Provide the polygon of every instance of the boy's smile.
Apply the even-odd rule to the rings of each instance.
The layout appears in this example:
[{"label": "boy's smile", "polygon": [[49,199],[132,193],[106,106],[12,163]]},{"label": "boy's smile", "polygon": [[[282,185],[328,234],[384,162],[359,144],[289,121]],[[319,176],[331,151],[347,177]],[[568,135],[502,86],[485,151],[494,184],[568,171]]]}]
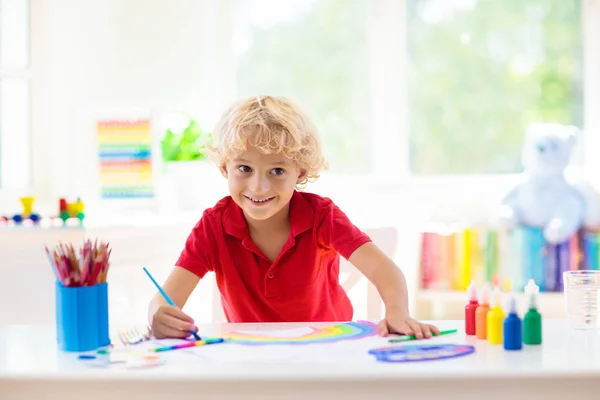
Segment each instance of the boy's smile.
[{"label": "boy's smile", "polygon": [[243,196],[255,203],[260,204],[264,204],[269,201],[273,199],[274,199],[274,197],[270,197],[261,199],[254,197],[244,195],[246,196]]},{"label": "boy's smile", "polygon": [[243,196],[247,199],[250,200],[253,206],[257,206],[259,207],[268,205],[275,197],[271,197],[262,199],[259,199],[248,196]]},{"label": "boy's smile", "polygon": [[289,159],[283,154],[264,154],[254,147],[249,145],[247,150],[229,161],[221,168],[221,172],[228,180],[230,193],[233,199],[242,209],[248,221],[265,221],[277,215],[287,218],[289,202],[294,192],[296,184],[304,179],[304,173],[295,162]]}]

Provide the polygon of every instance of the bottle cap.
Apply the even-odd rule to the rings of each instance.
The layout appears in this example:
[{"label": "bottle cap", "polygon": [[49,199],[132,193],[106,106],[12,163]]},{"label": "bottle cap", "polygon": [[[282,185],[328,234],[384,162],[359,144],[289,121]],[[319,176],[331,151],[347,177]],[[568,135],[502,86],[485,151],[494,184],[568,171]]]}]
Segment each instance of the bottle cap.
[{"label": "bottle cap", "polygon": [[511,294],[508,300],[508,313],[511,314],[518,314],[517,309],[517,303],[516,296],[513,294]]},{"label": "bottle cap", "polygon": [[490,305],[491,288],[490,284],[486,282],[482,286],[480,293],[480,298],[479,303],[481,304]]},{"label": "bottle cap", "polygon": [[470,285],[468,286],[467,291],[469,301],[478,301],[478,297],[477,288],[475,282],[476,281],[471,281]]},{"label": "bottle cap", "polygon": [[536,285],[533,279],[530,279],[524,289],[525,292],[528,300],[528,304],[530,309],[534,309],[537,308],[537,296],[539,293],[539,286]]},{"label": "bottle cap", "polygon": [[494,289],[493,293],[492,300],[491,304],[490,304],[492,308],[497,307],[501,307],[501,303],[502,293],[499,287],[497,285]]}]

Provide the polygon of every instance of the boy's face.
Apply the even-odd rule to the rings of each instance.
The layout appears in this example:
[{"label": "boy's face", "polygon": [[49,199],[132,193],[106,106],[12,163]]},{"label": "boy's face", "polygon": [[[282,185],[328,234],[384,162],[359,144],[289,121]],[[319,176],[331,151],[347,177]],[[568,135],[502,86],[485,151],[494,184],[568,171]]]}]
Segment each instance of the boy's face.
[{"label": "boy's face", "polygon": [[229,189],[233,200],[242,208],[246,217],[255,220],[266,220],[283,211],[287,212],[287,207],[294,192],[295,186],[304,179],[305,173],[296,163],[282,154],[264,154],[249,145],[247,150],[231,160],[221,168],[221,172],[228,180]]}]

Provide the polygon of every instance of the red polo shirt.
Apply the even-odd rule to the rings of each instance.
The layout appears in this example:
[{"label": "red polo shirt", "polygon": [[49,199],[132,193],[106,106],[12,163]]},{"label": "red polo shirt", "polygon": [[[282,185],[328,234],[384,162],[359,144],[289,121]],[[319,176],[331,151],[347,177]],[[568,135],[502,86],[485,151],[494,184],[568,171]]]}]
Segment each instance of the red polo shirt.
[{"label": "red polo shirt", "polygon": [[339,283],[339,255],[348,259],[359,246],[370,241],[369,237],[352,224],[344,213],[329,199],[313,194],[295,191],[290,202],[290,235],[281,252],[273,263],[265,257],[252,240],[241,208],[228,196],[219,201],[213,208],[207,209],[190,234],[176,265],[192,272],[201,278],[209,271],[215,272],[225,314],[229,322],[286,322],[349,321],[353,316],[353,309],[349,299]]}]

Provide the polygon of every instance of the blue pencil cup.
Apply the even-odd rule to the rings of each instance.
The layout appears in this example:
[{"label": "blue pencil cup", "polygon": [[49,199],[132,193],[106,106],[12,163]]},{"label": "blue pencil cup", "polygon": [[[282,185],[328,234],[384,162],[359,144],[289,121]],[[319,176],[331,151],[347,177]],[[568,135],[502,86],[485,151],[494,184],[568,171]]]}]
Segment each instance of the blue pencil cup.
[{"label": "blue pencil cup", "polygon": [[97,323],[98,325],[98,343],[99,347],[102,347],[110,345],[109,327],[108,298],[108,284],[105,282],[94,285],[97,291],[97,310],[96,314],[98,319]]},{"label": "blue pencil cup", "polygon": [[108,317],[107,284],[79,287],[66,287],[57,281],[56,286],[56,326],[58,346],[61,350],[71,352],[81,352],[95,350],[100,347],[109,344],[108,331]]}]

